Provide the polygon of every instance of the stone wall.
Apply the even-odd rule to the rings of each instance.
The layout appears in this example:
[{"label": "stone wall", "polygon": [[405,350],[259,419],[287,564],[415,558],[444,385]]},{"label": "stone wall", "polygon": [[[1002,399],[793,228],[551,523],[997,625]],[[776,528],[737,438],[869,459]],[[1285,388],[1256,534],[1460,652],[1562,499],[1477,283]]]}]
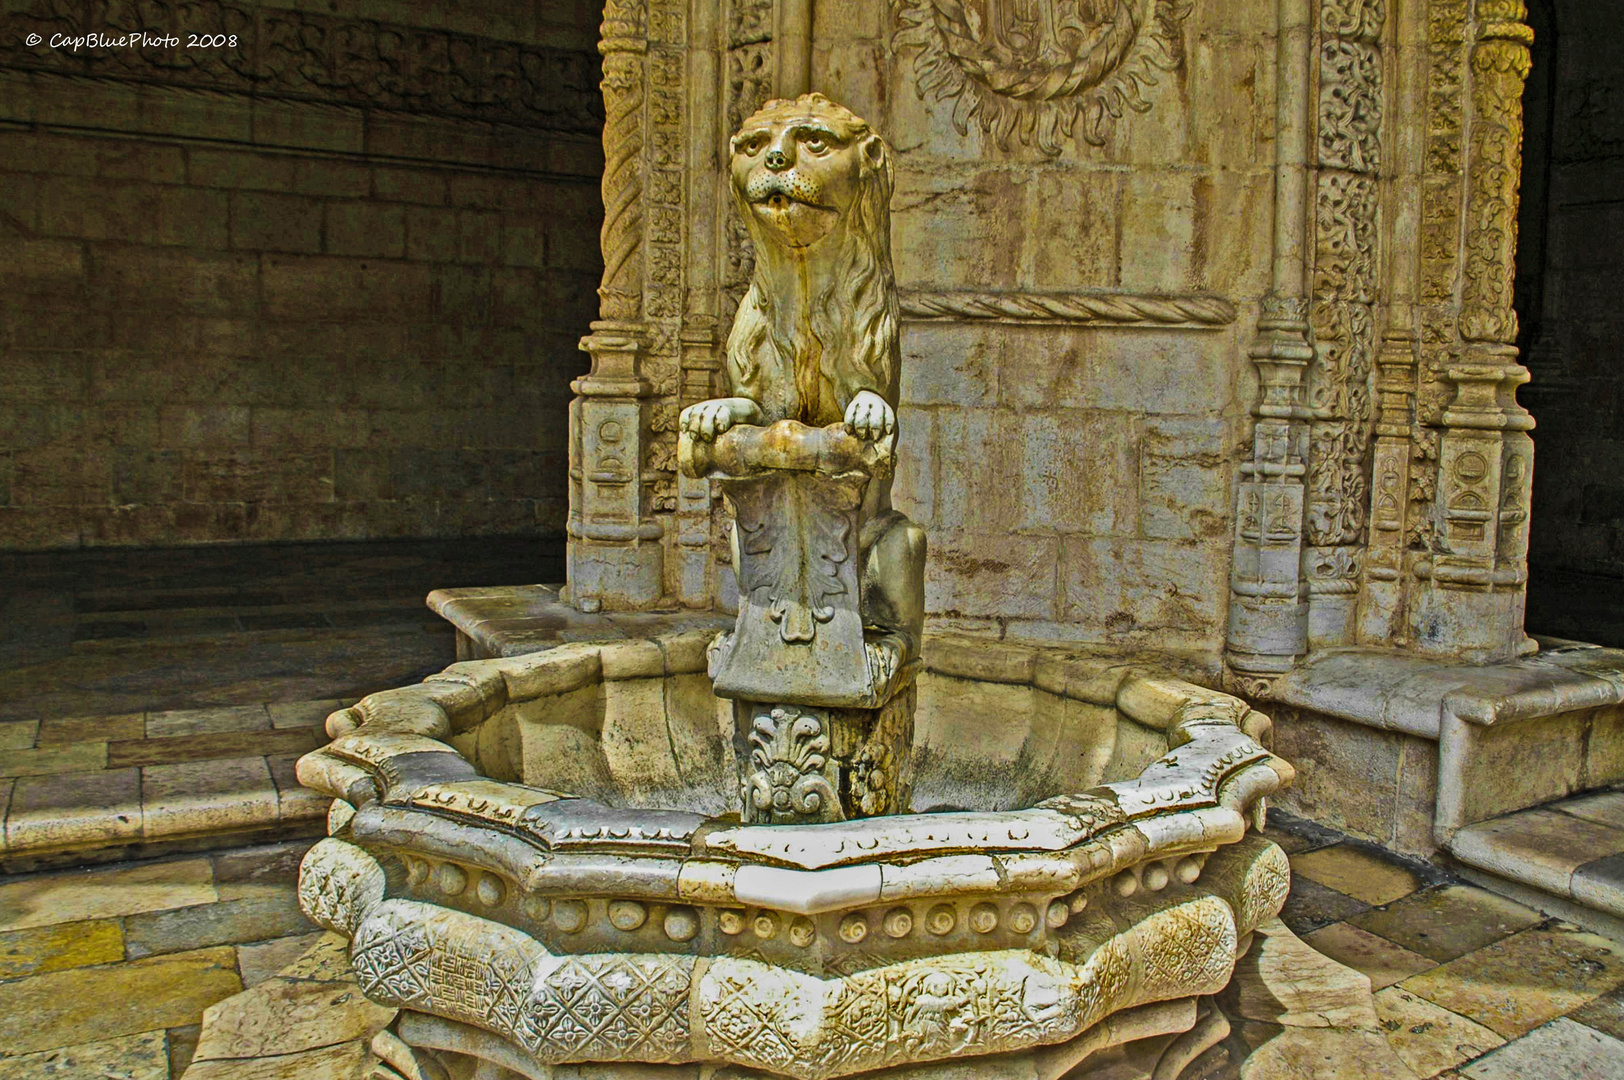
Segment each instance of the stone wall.
[{"label": "stone wall", "polygon": [[1519,279],[1531,382],[1523,396],[1538,422],[1530,562],[1533,572],[1574,571],[1624,578],[1624,355],[1624,311],[1617,299],[1624,291],[1624,73],[1617,64],[1616,44],[1624,35],[1624,8],[1604,0],[1550,0],[1531,7],[1537,33],[1534,71],[1529,90],[1529,133],[1524,170],[1524,190],[1530,195],[1521,248],[1530,258]]},{"label": "stone wall", "polygon": [[[1274,4],[1212,3],[1155,7],[1171,30],[1165,70],[1145,64],[1144,113],[1108,98],[1113,78],[1059,101],[1078,108],[1071,136],[1015,126],[1001,141],[992,100],[965,120],[975,87],[939,100],[928,89],[954,77],[940,41],[908,30],[910,3],[893,19],[886,2],[817,6],[811,83],[872,121],[898,152],[892,240],[905,315],[900,505],[930,532],[928,604],[936,619],[998,620],[1011,635],[1218,649],[1227,601],[1235,466],[1246,457],[1247,415],[1257,384],[1246,353],[1257,303],[1268,287],[1272,214]],[[1116,72],[1136,70],[1133,52]]]},{"label": "stone wall", "polygon": [[[39,0],[0,22],[0,549],[483,534],[562,534],[566,512],[566,415],[570,380],[587,366],[576,344],[596,308],[601,159],[595,6],[583,0],[469,6],[375,3],[353,18],[354,5],[141,5],[180,44],[149,49],[24,48],[25,35],[139,30],[136,16],[57,0]],[[193,32],[234,35],[236,47],[187,48]],[[192,25],[206,9],[220,25]]]}]

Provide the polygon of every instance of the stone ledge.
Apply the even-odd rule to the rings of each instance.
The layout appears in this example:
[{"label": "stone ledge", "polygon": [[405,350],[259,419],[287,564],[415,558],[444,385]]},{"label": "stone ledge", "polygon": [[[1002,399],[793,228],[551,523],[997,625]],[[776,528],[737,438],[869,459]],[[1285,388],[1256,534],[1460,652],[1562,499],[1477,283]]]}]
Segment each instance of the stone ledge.
[{"label": "stone ledge", "polygon": [[1373,649],[1341,649],[1312,654],[1272,686],[1266,699],[1378,728],[1439,740],[1445,711],[1480,727],[1536,719],[1543,716],[1624,702],[1624,651],[1555,639],[1541,639],[1540,653],[1498,664],[1486,665]]},{"label": "stone ledge", "polygon": [[293,767],[299,756],[325,742],[319,724],[326,714],[341,707],[340,701],[319,701],[63,719],[19,725],[0,767],[0,836],[0,872],[12,873],[321,834],[330,800],[298,784]]},{"label": "stone ledge", "polygon": [[1624,790],[1582,796],[1471,825],[1454,833],[1448,849],[1466,867],[1513,883],[1565,906],[1552,913],[1567,916],[1569,903],[1607,917],[1609,928],[1624,925]]}]

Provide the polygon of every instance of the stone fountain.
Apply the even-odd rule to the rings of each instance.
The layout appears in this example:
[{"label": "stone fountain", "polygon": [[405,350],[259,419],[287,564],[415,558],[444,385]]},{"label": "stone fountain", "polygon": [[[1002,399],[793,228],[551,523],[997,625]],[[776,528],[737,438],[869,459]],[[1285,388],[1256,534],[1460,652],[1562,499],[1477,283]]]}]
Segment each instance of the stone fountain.
[{"label": "stone fountain", "polygon": [[1225,988],[1256,927],[1279,912],[1290,878],[1284,853],[1258,835],[1265,799],[1293,774],[1261,744],[1269,723],[1239,700],[1113,657],[923,633],[925,534],[891,505],[899,367],[897,307],[889,250],[890,151],[862,120],[817,95],[766,105],[732,140],[732,185],[756,246],[757,274],[727,343],[728,395],[683,412],[680,469],[715,482],[731,507],[740,606],[734,630],[561,647],[516,658],[460,662],[419,685],[376,694],[328,719],[332,744],[300,761],[299,780],[334,797],[328,836],[305,857],[299,895],[310,918],[345,937],[364,995],[400,1013],[374,1044],[380,1077],[665,1080],[1055,1078],[1088,1074],[1172,1080],[1229,1030],[1211,998]]}]

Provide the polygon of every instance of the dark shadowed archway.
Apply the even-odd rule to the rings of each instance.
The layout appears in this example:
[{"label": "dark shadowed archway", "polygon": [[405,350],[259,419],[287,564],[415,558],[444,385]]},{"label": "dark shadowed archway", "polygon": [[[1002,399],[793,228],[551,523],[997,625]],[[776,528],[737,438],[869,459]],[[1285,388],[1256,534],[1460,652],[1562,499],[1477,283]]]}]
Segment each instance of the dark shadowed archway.
[{"label": "dark shadowed archway", "polygon": [[1529,21],[1537,34],[1525,97],[1525,134],[1516,290],[1523,356],[1533,379],[1520,397],[1537,421],[1527,627],[1531,633],[1578,637],[1602,644],[1624,646],[1624,308],[1619,299],[1624,293],[1624,67],[1618,63],[1617,48],[1624,35],[1624,6],[1613,0],[1529,0]]}]

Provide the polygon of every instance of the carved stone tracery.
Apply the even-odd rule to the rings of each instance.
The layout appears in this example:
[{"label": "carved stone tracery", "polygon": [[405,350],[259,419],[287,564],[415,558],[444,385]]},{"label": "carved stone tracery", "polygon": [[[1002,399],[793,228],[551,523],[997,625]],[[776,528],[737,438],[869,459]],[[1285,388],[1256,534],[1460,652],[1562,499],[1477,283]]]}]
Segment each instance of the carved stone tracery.
[{"label": "carved stone tracery", "polygon": [[1382,0],[1322,0],[1319,10],[1318,78],[1312,322],[1316,357],[1309,370],[1309,402],[1314,418],[1310,423],[1304,565],[1310,599],[1309,630],[1311,647],[1348,643],[1367,524],[1372,412],[1371,384],[1378,334],[1374,306],[1378,299],[1380,208],[1377,180],[1383,165],[1382,128],[1384,93],[1381,42],[1386,10]]}]

